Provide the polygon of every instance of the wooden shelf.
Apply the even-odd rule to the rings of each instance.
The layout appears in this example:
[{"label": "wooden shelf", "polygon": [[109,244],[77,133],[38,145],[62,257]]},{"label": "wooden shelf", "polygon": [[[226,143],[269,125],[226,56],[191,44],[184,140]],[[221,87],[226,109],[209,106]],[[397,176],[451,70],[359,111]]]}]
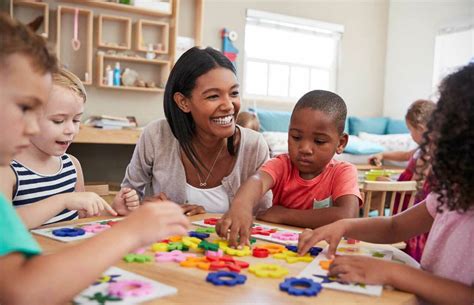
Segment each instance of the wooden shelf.
[{"label": "wooden shelf", "polygon": [[[43,16],[44,18],[42,26],[39,29],[42,36],[47,39],[49,35],[49,7],[48,3],[38,2],[33,2],[25,0],[13,0],[11,3],[11,10],[10,14],[17,19],[26,24],[32,21],[39,16]],[[35,11],[40,11],[40,14],[33,12]],[[25,10],[24,14],[20,11]]]},{"label": "wooden shelf", "polygon": [[102,85],[98,85],[99,88],[103,88],[115,90],[135,91],[147,92],[151,92],[160,93],[164,92],[164,89],[160,88],[153,88],[141,87],[123,86],[124,85],[118,86],[112,86]]},{"label": "wooden shelf", "polygon": [[[97,20],[97,46],[101,48],[113,49],[122,50],[129,50],[131,47],[131,18],[104,14],[100,14]],[[110,32],[111,29],[114,29],[116,36],[122,36],[122,39],[116,39],[120,41],[116,41],[103,41],[103,37],[107,37],[110,40],[110,36],[114,36]],[[109,31],[108,33],[103,33],[108,29]],[[111,45],[112,42],[116,45]],[[111,24],[108,27],[107,24]],[[119,25],[122,24],[122,27]]]},{"label": "wooden shelf", "polygon": [[[57,21],[56,25],[57,29],[56,42],[57,57],[61,64],[66,65],[68,69],[80,78],[84,85],[91,85],[93,76],[92,73],[93,29],[93,12],[90,10],[79,8],[59,5],[57,8]],[[81,47],[78,51],[74,51],[71,45],[71,41],[74,36],[74,29],[63,27],[63,23],[73,23],[76,10],[77,9],[79,14],[78,28],[79,26],[78,38],[81,43]]]},{"label": "wooden shelf", "polygon": [[88,126],[81,126],[79,133],[74,140],[73,143],[96,144],[118,144],[135,145],[137,142],[141,133],[141,129],[127,129],[113,130],[101,129]]},{"label": "wooden shelf", "polygon": [[155,59],[150,60],[145,58],[137,57],[126,56],[110,55],[103,55],[104,59],[108,59],[112,60],[123,61],[135,62],[151,64],[164,65],[164,64],[169,65],[169,61],[165,60],[161,60]]},{"label": "wooden shelf", "polygon": [[[148,81],[153,80],[157,86],[165,83],[170,71],[170,62],[165,60],[149,60],[145,58],[130,57],[113,55],[105,55],[99,54],[97,57],[97,76],[98,82],[97,86],[100,88],[115,90],[160,93],[164,92],[164,88],[157,87],[153,88],[133,86],[109,86],[104,83],[105,61],[114,62],[129,62],[132,64],[136,64],[136,70],[142,69],[143,65],[147,66],[152,65],[158,65],[160,68],[152,68],[153,73],[148,77]],[[126,68],[122,65],[121,65],[122,69]],[[148,67],[149,71],[150,67]]]},{"label": "wooden shelf", "polygon": [[73,3],[90,6],[97,7],[124,12],[139,14],[158,17],[171,16],[172,12],[171,13],[172,1],[174,0],[170,0],[170,11],[163,11],[152,9],[137,7],[130,5],[109,2],[89,0],[62,0],[62,2],[66,2]]},{"label": "wooden shelf", "polygon": [[[156,54],[167,54],[169,49],[169,23],[139,19],[136,25],[136,42],[135,49],[139,51],[146,52],[152,52]],[[151,28],[156,32],[152,36],[148,33]],[[148,50],[148,45],[152,45],[154,50],[150,51]],[[155,35],[157,37],[150,38]],[[160,48],[156,48],[157,45]]]}]

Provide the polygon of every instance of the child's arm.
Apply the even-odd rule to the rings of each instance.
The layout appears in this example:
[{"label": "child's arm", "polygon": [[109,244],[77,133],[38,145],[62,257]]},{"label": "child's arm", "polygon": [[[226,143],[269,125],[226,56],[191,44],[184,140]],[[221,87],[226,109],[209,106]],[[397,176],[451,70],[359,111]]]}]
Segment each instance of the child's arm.
[{"label": "child's arm", "polygon": [[329,269],[329,276],[334,276],[346,282],[351,282],[371,284],[379,284],[390,285],[397,289],[415,294],[431,303],[442,304],[474,304],[474,288],[458,282],[436,276],[425,271],[401,264],[360,256],[340,256],[335,258]]},{"label": "child's arm", "polygon": [[63,304],[69,301],[82,290],[88,287],[106,268],[119,260],[126,253],[140,247],[173,235],[183,235],[187,234],[188,221],[183,214],[179,206],[170,202],[146,204],[114,227],[93,238],[87,240],[77,245],[66,248],[62,251],[54,254],[37,256],[28,259],[18,253],[12,253],[0,258],[0,304]]},{"label": "child's arm", "polygon": [[287,208],[277,205],[273,206],[261,214],[257,215],[257,218],[264,221],[283,224],[300,227],[311,228],[315,228],[346,218],[356,218],[358,213],[359,199],[354,195],[345,195],[336,199],[332,207],[308,210],[303,210]]},{"label": "child's arm", "polygon": [[300,236],[298,246],[298,251],[301,255],[307,252],[309,248],[320,241],[324,240],[329,243],[328,254],[329,258],[333,256],[342,237],[346,237],[369,242],[390,244],[402,241],[429,231],[433,222],[433,218],[429,213],[426,207],[426,202],[423,201],[415,206],[401,213],[391,217],[379,217],[369,218],[347,219],[340,220],[331,224],[312,230],[306,229]]},{"label": "child's arm", "polygon": [[216,226],[216,233],[220,236],[224,238],[228,237],[230,246],[236,246],[238,237],[240,236],[239,246],[249,243],[250,229],[252,225],[253,216],[252,215],[253,208],[257,206],[259,201],[264,194],[273,187],[274,182],[272,177],[267,173],[263,171],[258,171],[257,173],[247,179],[239,188],[231,204],[229,211],[225,213]]},{"label": "child's arm", "polygon": [[[105,210],[115,217],[117,214],[101,197],[94,193],[88,192],[82,193],[67,193],[55,195],[31,204],[20,207],[16,209],[17,212],[22,219],[26,227],[30,229],[38,227],[65,209],[76,210],[82,211],[86,216],[98,216],[99,212]],[[1,178],[0,181],[0,190],[11,203],[12,196],[16,183],[16,177],[13,171],[10,167],[0,167],[0,174]]]},{"label": "child's arm", "polygon": [[416,150],[417,149],[412,149],[414,150],[406,151],[399,151],[385,152],[374,155],[370,157],[369,162],[369,163],[374,165],[377,166],[381,166],[382,164],[382,160],[399,161],[407,161],[412,157]]}]

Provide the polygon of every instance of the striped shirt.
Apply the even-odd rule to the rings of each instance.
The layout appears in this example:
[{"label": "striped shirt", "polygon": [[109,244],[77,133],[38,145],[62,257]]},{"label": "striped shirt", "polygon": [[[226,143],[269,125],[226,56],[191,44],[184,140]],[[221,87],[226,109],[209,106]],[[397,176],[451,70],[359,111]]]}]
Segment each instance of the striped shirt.
[{"label": "striped shirt", "polygon": [[[30,204],[45,199],[54,195],[65,193],[74,192],[77,180],[77,174],[76,169],[70,157],[66,153],[60,157],[61,164],[58,172],[51,175],[44,175],[36,172],[28,168],[17,161],[13,160],[10,165],[16,176],[16,185],[12,200],[13,206],[18,207]],[[65,209],[57,215],[44,223],[49,224],[78,218],[78,214],[76,210],[71,210]]]}]

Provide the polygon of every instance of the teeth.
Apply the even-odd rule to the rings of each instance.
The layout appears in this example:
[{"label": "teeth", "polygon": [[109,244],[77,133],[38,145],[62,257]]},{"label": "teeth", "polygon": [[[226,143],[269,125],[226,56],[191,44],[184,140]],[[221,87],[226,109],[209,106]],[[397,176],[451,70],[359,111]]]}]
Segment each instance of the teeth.
[{"label": "teeth", "polygon": [[230,115],[225,117],[214,119],[212,120],[213,122],[219,125],[226,125],[230,123],[232,121],[233,117],[234,116]]}]

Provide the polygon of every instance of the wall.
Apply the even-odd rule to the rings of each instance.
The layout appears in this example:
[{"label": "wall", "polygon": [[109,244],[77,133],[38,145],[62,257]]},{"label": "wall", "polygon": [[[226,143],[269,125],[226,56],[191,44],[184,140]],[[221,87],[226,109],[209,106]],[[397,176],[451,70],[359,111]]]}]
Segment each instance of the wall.
[{"label": "wall", "polygon": [[[205,44],[221,49],[220,30],[225,27],[236,31],[239,35],[236,45],[240,52],[238,59],[238,67],[239,79],[242,80],[245,21],[247,8],[341,24],[345,26],[345,32],[342,39],[340,66],[338,74],[338,93],[345,99],[350,115],[375,116],[382,114],[382,107],[386,45],[386,34],[388,11],[388,1],[383,0],[361,1],[302,1],[280,0],[276,1],[264,0],[257,1],[241,0],[205,0],[204,11],[203,40]],[[259,102],[256,106],[282,110],[291,110],[294,104],[282,104],[278,105]],[[244,108],[248,104],[244,101]]]},{"label": "wall", "polygon": [[474,1],[457,0],[445,1],[436,0],[434,1],[419,1],[415,2],[403,1],[390,1],[387,33],[387,46],[385,83],[383,105],[383,115],[393,117],[403,117],[409,104],[417,98],[429,98],[433,96],[432,84],[435,37],[439,29],[445,26],[467,21],[473,24],[474,16]]}]

